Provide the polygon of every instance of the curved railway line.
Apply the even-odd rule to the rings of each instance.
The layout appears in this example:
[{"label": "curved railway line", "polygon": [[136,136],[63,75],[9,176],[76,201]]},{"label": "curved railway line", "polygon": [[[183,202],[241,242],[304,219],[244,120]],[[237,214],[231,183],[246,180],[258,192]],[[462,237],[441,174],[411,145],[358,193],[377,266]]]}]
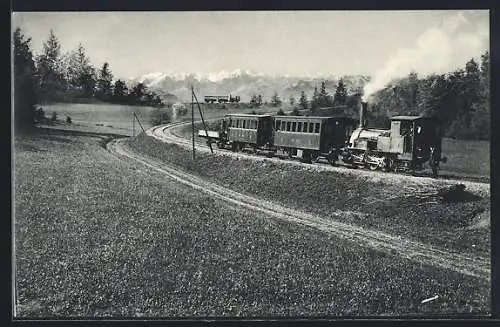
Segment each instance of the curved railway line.
[{"label": "curved railway line", "polygon": [[[173,166],[152,158],[146,158],[134,152],[124,144],[122,140],[118,139],[108,143],[107,147],[110,152],[120,157],[133,160],[167,176],[172,179],[226,202],[245,208],[263,213],[270,217],[313,228],[330,235],[349,240],[366,247],[405,258],[423,264],[448,269],[466,275],[488,280],[490,279],[490,258],[482,257],[472,257],[444,250],[425,244],[374,230],[365,229],[361,227],[344,223],[334,220],[321,218],[321,217],[292,209],[270,202],[236,192],[187,173]],[[191,141],[174,135],[171,131],[187,122],[158,126],[148,129],[147,134],[163,141],[175,143],[185,147],[192,147]],[[242,153],[234,153],[213,149],[218,154],[249,158],[253,160],[276,160],[282,163],[281,159],[254,156]],[[319,169],[325,169],[348,172],[352,171],[346,168],[317,165]],[[427,179],[431,181],[434,179],[402,175],[398,177],[415,179],[420,182]],[[466,182],[471,186],[480,187],[484,187],[484,183],[476,183]],[[356,173],[371,174],[380,174],[380,172],[364,171],[356,171]],[[197,151],[210,151],[207,146],[202,147],[198,145]],[[311,167],[311,165],[292,161],[289,163]],[[336,216],[348,214],[347,212],[337,211]]]},{"label": "curved railway line", "polygon": [[[334,166],[324,163],[309,164],[295,160],[284,160],[278,157],[269,157],[262,155],[256,155],[251,153],[239,152],[234,152],[224,149],[220,149],[213,143],[213,150],[215,155],[221,155],[260,161],[267,161],[283,163],[294,165],[310,169],[313,166],[315,170],[322,171],[333,171],[344,174],[350,174],[363,175],[369,177],[378,177],[383,178],[392,176],[402,180],[410,180],[419,183],[433,183],[437,180],[429,176],[420,176],[407,174],[359,169],[355,169],[339,162]],[[159,125],[146,130],[146,134],[164,142],[173,143],[190,150],[192,149],[192,140],[176,135],[175,131],[185,125],[190,125],[192,122],[178,122],[169,124]],[[466,185],[467,188],[471,190],[483,189],[489,186],[489,182],[485,182],[484,178],[480,178],[472,176],[464,176],[446,175],[444,176],[439,176],[439,180],[443,182],[453,184],[460,183]],[[196,141],[196,151],[201,152],[210,153],[210,149],[205,142]],[[214,118],[205,121],[216,120]]]}]

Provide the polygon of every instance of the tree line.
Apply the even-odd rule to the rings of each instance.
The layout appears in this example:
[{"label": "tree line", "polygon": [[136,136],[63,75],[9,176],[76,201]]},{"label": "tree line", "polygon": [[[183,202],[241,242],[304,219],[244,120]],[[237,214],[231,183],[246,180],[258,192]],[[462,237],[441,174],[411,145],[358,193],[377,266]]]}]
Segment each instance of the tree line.
[{"label": "tree line", "polygon": [[449,73],[443,74],[434,74],[421,78],[413,71],[406,77],[393,81],[390,86],[375,93],[369,100],[368,121],[374,126],[388,126],[390,117],[394,115],[422,115],[436,117],[442,122],[445,136],[458,139],[490,140],[490,57],[487,51],[481,55],[480,64],[473,59],[466,62],[465,66]]},{"label": "tree line", "polygon": [[[292,96],[289,99],[290,107],[294,108],[298,107],[302,109],[307,109],[311,108],[313,111],[317,108],[348,105],[350,101],[346,86],[342,79],[340,79],[337,86],[334,94],[330,95],[326,89],[326,82],[322,81],[321,85],[320,92],[316,86],[310,102],[303,90],[298,101]],[[259,107],[263,104],[268,104],[264,102],[261,94],[255,94],[251,96],[250,105],[253,107]],[[280,107],[283,103],[277,92],[275,92],[271,97],[269,104],[274,107]]]},{"label": "tree line", "polygon": [[[18,27],[13,33],[14,49],[14,120],[17,127],[33,125],[35,117],[35,105],[44,102],[83,102],[91,100],[133,105],[164,106],[159,95],[151,91],[142,83],[137,83],[129,87],[125,82],[119,79],[114,81],[109,63],[105,62],[99,70],[92,66],[84,48],[81,44],[74,50],[62,55],[59,41],[51,30],[41,53],[35,56],[30,47],[31,38],[27,38]],[[373,94],[369,99],[368,122],[372,127],[388,127],[391,115],[424,115],[436,117],[443,122],[445,136],[460,139],[481,139],[488,140],[490,136],[490,61],[489,52],[484,52],[479,63],[472,59],[467,62],[464,67],[447,74],[434,74],[421,78],[413,71],[406,77],[392,81],[391,85]],[[320,88],[315,87],[310,102],[303,90],[297,103],[294,97],[290,97],[289,101],[291,108],[311,109],[313,115],[316,108],[336,106],[355,107],[361,94],[349,95],[342,79],[338,83],[333,95],[329,94],[323,81]],[[256,94],[251,97],[250,103],[251,107],[259,107],[264,104],[262,95]],[[273,107],[280,107],[283,102],[276,91],[269,101]]]},{"label": "tree line", "polygon": [[40,54],[34,55],[31,49],[31,38],[27,38],[19,27],[13,32],[14,60],[14,120],[17,127],[21,128],[33,125],[36,113],[35,108],[36,104],[51,102],[76,102],[99,101],[113,103],[133,105],[142,105],[160,107],[164,105],[160,96],[146,87],[144,83],[137,83],[128,87],[125,81],[119,79],[114,82],[110,64],[106,62],[98,69],[91,64],[84,47],[80,44],[76,49],[68,53],[62,54],[60,42],[51,30]]}]

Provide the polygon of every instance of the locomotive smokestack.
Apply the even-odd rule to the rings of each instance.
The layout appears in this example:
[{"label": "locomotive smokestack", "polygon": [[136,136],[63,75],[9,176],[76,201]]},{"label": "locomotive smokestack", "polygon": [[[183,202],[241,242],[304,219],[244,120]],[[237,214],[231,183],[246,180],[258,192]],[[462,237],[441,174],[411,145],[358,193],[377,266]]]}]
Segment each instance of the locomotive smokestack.
[{"label": "locomotive smokestack", "polygon": [[359,121],[359,128],[364,128],[366,124],[366,120],[367,106],[368,106],[367,102],[363,102],[363,100],[360,104]]}]

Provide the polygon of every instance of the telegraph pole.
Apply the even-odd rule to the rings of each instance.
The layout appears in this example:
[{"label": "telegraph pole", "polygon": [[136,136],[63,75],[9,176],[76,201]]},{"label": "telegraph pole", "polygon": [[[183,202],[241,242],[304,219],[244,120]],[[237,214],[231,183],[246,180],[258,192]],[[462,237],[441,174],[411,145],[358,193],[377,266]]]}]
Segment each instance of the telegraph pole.
[{"label": "telegraph pole", "polygon": [[200,115],[205,131],[205,132],[211,152],[213,155],[213,150],[211,140],[208,134],[207,126],[206,125],[203,116],[202,112],[201,107],[195,94],[193,90],[192,95],[193,95],[198,107]]},{"label": "telegraph pole", "polygon": [[192,144],[193,156],[193,160],[195,160],[195,137],[194,128],[195,130],[194,123],[194,89],[192,84],[191,87],[192,94],[191,105],[191,109],[192,130]]}]

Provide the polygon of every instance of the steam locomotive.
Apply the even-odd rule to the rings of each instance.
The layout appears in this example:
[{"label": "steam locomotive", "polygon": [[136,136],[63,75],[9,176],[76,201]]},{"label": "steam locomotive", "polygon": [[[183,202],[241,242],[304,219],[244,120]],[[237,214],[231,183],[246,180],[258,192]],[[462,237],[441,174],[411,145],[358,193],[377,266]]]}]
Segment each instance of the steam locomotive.
[{"label": "steam locomotive", "polygon": [[380,169],[388,171],[410,171],[423,169],[424,163],[428,162],[432,170],[435,177],[441,161],[446,163],[446,158],[441,156],[442,137],[441,124],[436,118],[419,116],[392,116],[390,129],[367,129],[365,120],[367,104],[363,102],[360,111],[360,125],[352,134],[342,153],[341,158],[344,163],[366,166],[373,170]]},{"label": "steam locomotive", "polygon": [[309,163],[325,159],[333,166],[340,157],[343,163],[353,166],[364,167],[374,170],[379,169],[387,171],[411,171],[423,169],[423,165],[428,162],[435,177],[441,161],[445,162],[447,158],[441,158],[441,125],[435,118],[418,116],[399,116],[391,117],[391,129],[371,129],[366,127],[366,103],[361,103],[359,124],[356,129],[357,120],[347,117],[282,116],[239,114],[228,114],[221,121],[220,132],[211,132],[199,131],[199,136],[204,137],[209,134],[209,141],[214,140],[219,148],[228,148],[235,152],[250,148],[254,153],[263,152],[270,156],[282,154],[288,157],[296,156]]}]

